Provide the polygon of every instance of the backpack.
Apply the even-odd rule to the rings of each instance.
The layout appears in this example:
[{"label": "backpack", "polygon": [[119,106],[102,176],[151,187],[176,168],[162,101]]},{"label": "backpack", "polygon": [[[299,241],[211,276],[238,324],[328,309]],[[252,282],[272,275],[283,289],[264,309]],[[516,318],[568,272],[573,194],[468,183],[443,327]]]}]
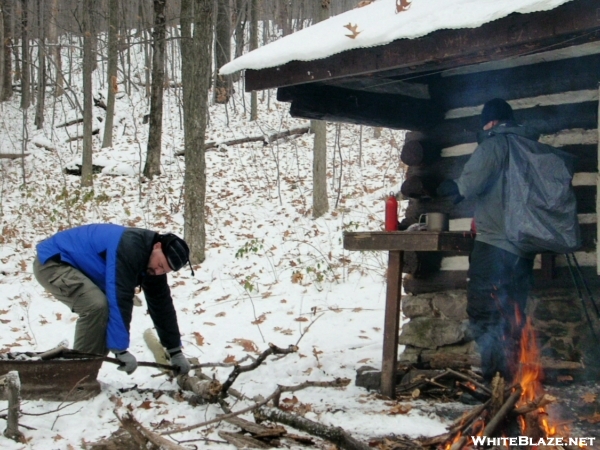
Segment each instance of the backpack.
[{"label": "backpack", "polygon": [[569,253],[579,248],[581,244],[576,199],[572,185],[575,157],[559,149],[513,134],[507,134],[509,154],[505,177],[504,205],[505,211],[505,229],[508,240],[523,252],[530,253],[550,252],[561,253]]}]

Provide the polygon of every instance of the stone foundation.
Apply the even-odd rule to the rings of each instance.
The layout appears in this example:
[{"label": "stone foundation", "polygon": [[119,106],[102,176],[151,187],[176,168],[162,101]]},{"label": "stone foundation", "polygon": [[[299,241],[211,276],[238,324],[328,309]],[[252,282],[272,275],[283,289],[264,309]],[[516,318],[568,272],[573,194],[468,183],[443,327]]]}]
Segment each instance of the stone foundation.
[{"label": "stone foundation", "polygon": [[[402,296],[402,312],[409,321],[402,326],[398,342],[406,347],[399,357],[401,363],[425,363],[433,368],[443,368],[450,361],[456,365],[479,366],[479,357],[476,345],[468,335],[468,318],[466,312],[466,291],[461,290]],[[592,334],[579,298],[574,288],[549,291],[539,291],[530,295],[526,314],[531,318],[537,334],[542,356],[554,360],[563,361],[586,362],[599,364],[600,343],[596,342]],[[600,321],[591,305],[587,306],[588,312],[597,330],[600,328]],[[596,296],[596,302],[600,303],[600,296]]]}]

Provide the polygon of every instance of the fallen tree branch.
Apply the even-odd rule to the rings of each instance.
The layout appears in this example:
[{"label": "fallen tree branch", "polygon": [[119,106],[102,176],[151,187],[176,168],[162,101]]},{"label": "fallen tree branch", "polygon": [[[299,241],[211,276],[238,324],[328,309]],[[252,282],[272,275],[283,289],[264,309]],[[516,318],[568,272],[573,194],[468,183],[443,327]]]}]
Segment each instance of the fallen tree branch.
[{"label": "fallen tree branch", "polygon": [[[310,132],[310,127],[300,127],[272,134],[268,136],[262,135],[235,139],[227,141],[210,141],[205,143],[205,151],[210,149],[217,148],[221,146],[226,146],[237,145],[243,143],[262,141],[265,146],[276,140],[286,137],[296,135],[304,134]],[[176,156],[181,156],[185,155],[185,150],[180,150],[182,151],[176,152]]]},{"label": "fallen tree branch", "polygon": [[294,345],[290,345],[287,349],[282,349],[269,342],[269,349],[265,350],[254,362],[245,366],[236,365],[234,369],[229,376],[227,380],[223,384],[221,392],[221,396],[224,396],[228,390],[240,374],[246,372],[253,370],[259,366],[269,355],[276,354],[282,355],[297,352],[298,347]]},{"label": "fallen tree branch", "polygon": [[149,430],[140,424],[130,413],[125,413],[121,418],[115,410],[115,414],[122,426],[142,448],[152,450],[189,450],[185,447],[183,447],[176,444]]},{"label": "fallen tree branch", "polygon": [[521,395],[522,389],[519,385],[498,411],[496,415],[491,419],[484,429],[482,435],[486,437],[491,437],[495,431],[498,426],[508,413],[515,406]]},{"label": "fallen tree branch", "polygon": [[[332,381],[326,382],[307,381],[297,386],[280,386],[270,395],[266,398],[244,409],[230,413],[218,416],[216,418],[200,423],[164,432],[160,435],[168,435],[191,430],[197,428],[226,420],[254,410],[279,397],[284,392],[292,392],[310,387],[340,387],[348,385],[351,380],[338,378]],[[236,393],[236,398],[242,398],[242,394]]]},{"label": "fallen tree branch", "polygon": [[300,416],[289,413],[276,408],[262,406],[255,411],[255,417],[260,420],[269,420],[287,425],[333,443],[346,450],[370,450],[369,445],[353,437],[340,427],[327,426]]}]

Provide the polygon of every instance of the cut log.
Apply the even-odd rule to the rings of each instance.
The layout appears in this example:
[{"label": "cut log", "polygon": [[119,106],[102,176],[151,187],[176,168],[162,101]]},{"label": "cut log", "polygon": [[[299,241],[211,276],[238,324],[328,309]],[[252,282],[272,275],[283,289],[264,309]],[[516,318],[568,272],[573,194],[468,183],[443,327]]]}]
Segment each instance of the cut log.
[{"label": "cut log", "polygon": [[257,448],[264,449],[271,448],[271,446],[252,437],[237,433],[227,432],[223,431],[219,431],[218,435],[229,443],[239,448]]},{"label": "cut log", "polygon": [[222,387],[221,383],[217,380],[207,380],[201,379],[195,376],[183,375],[179,375],[177,378],[178,385],[184,390],[190,391],[197,395],[207,403],[216,403],[217,399]]},{"label": "cut log", "polygon": [[8,401],[7,423],[7,427],[4,432],[4,436],[20,443],[26,443],[25,437],[19,430],[18,418],[20,413],[20,397],[21,385],[18,371],[11,371],[6,376],[6,393]]},{"label": "cut log", "polygon": [[434,179],[430,176],[411,176],[404,181],[401,187],[401,193],[405,198],[426,199],[433,197],[435,194],[435,190],[440,181]]},{"label": "cut log", "polygon": [[411,140],[407,138],[400,154],[401,161],[408,165],[413,167],[416,166],[429,165],[431,164],[440,158],[441,152],[440,148],[430,145],[425,141]]}]

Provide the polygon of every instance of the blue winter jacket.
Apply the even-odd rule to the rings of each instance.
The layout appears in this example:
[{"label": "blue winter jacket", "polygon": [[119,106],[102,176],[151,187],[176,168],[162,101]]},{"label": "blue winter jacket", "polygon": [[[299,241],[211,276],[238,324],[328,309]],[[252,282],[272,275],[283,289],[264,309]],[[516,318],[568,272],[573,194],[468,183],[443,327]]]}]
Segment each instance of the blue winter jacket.
[{"label": "blue winter jacket", "polygon": [[181,346],[179,327],[166,275],[152,276],[145,273],[153,245],[159,240],[159,235],[153,231],[110,224],[91,224],[62,231],[37,244],[38,259],[42,265],[51,259],[71,265],[83,273],[106,294],[109,308],[109,316],[106,337],[107,348],[111,350],[126,350],[129,346],[129,330],[133,306],[133,299],[136,287],[141,286],[144,292],[150,314],[162,345],[168,349]]}]

